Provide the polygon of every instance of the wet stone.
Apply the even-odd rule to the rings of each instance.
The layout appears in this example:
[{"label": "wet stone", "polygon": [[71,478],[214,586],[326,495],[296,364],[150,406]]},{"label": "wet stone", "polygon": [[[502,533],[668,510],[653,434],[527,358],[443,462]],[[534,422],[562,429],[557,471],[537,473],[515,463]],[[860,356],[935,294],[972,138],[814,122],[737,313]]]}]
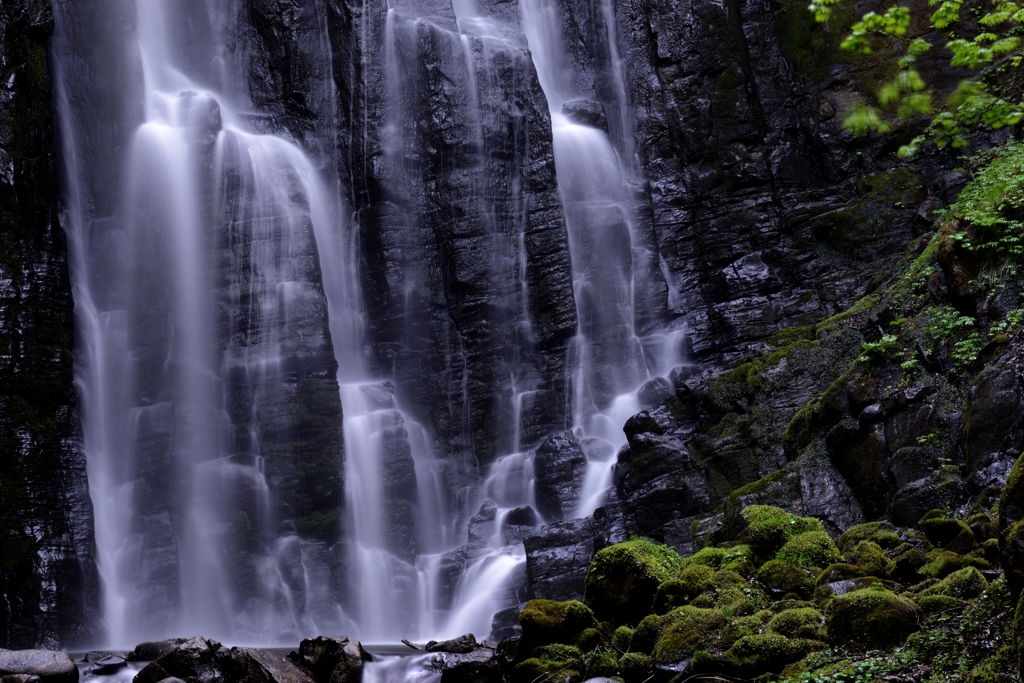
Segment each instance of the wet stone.
[{"label": "wet stone", "polygon": [[42,650],[0,650],[0,676],[6,677],[11,675],[36,676],[43,683],[75,683],[79,678],[79,670],[66,653],[58,651]]}]

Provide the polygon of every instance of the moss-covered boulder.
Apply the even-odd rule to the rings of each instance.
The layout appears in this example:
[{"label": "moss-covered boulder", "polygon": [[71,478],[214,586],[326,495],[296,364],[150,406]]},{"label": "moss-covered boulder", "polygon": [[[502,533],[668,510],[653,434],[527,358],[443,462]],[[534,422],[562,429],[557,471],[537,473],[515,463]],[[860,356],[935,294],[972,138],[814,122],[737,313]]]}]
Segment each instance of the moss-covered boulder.
[{"label": "moss-covered boulder", "polygon": [[654,663],[650,656],[639,652],[627,652],[620,658],[618,666],[620,675],[626,683],[640,683],[649,679],[654,667]]},{"label": "moss-covered boulder", "polygon": [[923,615],[926,616],[953,609],[966,605],[966,602],[957,598],[944,595],[921,595],[916,601],[921,610]]},{"label": "moss-covered boulder", "polygon": [[620,626],[613,632],[612,639],[612,643],[614,647],[623,652],[628,652],[631,648],[630,644],[635,630],[627,626]]},{"label": "moss-covered boulder", "polygon": [[523,642],[528,646],[558,643],[570,645],[576,643],[583,630],[597,626],[597,622],[591,610],[581,602],[575,600],[564,602],[542,599],[529,601],[521,613],[519,619],[522,630]]},{"label": "moss-covered boulder", "polygon": [[828,604],[825,611],[829,641],[834,645],[857,649],[890,648],[905,641],[907,636],[919,629],[920,609],[914,602],[883,588],[873,586],[835,597]]},{"label": "moss-covered boulder", "polygon": [[777,595],[782,595],[794,593],[804,598],[810,597],[813,593],[817,573],[806,567],[798,566],[782,560],[769,560],[758,571],[757,578],[759,582]]},{"label": "moss-covered boulder", "polygon": [[795,536],[809,532],[818,531],[824,533],[824,528],[821,522],[814,518],[799,517],[774,506],[762,505],[753,505],[742,509],[741,516],[747,524],[747,532],[756,551],[766,557],[772,557],[788,541]]},{"label": "moss-covered boulder", "polygon": [[767,625],[767,631],[790,638],[796,638],[823,641],[827,640],[827,634],[824,615],[815,608],[797,608],[784,610],[776,614]]},{"label": "moss-covered boulder", "polygon": [[802,533],[794,536],[787,541],[777,553],[776,559],[795,565],[803,567],[825,567],[841,559],[838,549],[830,537],[822,530],[816,530]]},{"label": "moss-covered boulder", "polygon": [[975,567],[981,569],[989,568],[989,564],[985,559],[960,554],[945,550],[932,550],[926,557],[926,563],[918,570],[920,574],[927,578],[941,579],[965,567]]},{"label": "moss-covered boulder", "polygon": [[751,666],[756,662],[762,668],[777,671],[815,651],[822,650],[827,647],[826,643],[814,640],[793,639],[774,633],[761,634],[746,636],[737,641],[725,654],[726,658],[739,665]]},{"label": "moss-covered boulder", "polygon": [[720,647],[723,637],[723,631],[730,620],[718,609],[703,609],[690,606],[686,606],[677,609],[667,615],[652,653],[652,658],[656,664],[673,663],[689,659],[697,650],[714,650]]},{"label": "moss-covered boulder", "polygon": [[922,595],[947,596],[964,600],[978,598],[988,586],[988,582],[978,569],[974,567],[966,567],[950,574],[945,578],[932,586],[921,592]]},{"label": "moss-covered boulder", "polygon": [[1000,496],[998,526],[1000,537],[1001,562],[1011,594],[1015,598],[1024,591],[1024,454],[1015,463]]},{"label": "moss-covered boulder", "polygon": [[540,679],[561,683],[581,680],[585,664],[583,655],[577,647],[557,644],[538,648],[534,651],[533,656],[524,660],[514,668],[512,678],[515,683],[531,683]]},{"label": "moss-covered boulder", "polygon": [[659,545],[645,539],[633,539],[603,549],[596,553],[589,567],[585,585],[585,602],[600,620],[620,624],[636,624],[651,612],[657,590],[661,584],[679,577],[686,564],[674,550],[663,545]]},{"label": "moss-covered boulder", "polygon": [[744,544],[738,544],[727,548],[705,547],[693,555],[685,559],[686,564],[700,564],[716,569],[730,570],[742,575],[752,575],[756,569],[753,563],[754,552],[751,546]]},{"label": "moss-covered boulder", "polygon": [[863,541],[871,541],[884,549],[895,549],[901,542],[900,537],[894,525],[889,522],[883,521],[881,522],[871,522],[850,527],[840,537],[838,544],[839,549],[845,553],[850,551],[859,543]]},{"label": "moss-covered boulder", "polygon": [[713,606],[721,610],[729,617],[750,615],[754,613],[757,607],[753,599],[742,589],[735,587],[728,587],[719,590]]},{"label": "moss-covered boulder", "polygon": [[762,610],[754,614],[732,618],[723,630],[721,643],[722,647],[731,647],[733,643],[746,636],[762,633],[775,614],[768,610]]},{"label": "moss-covered boulder", "polygon": [[880,546],[872,540],[859,541],[850,551],[845,554],[844,559],[849,563],[856,566],[862,571],[862,575],[885,576],[889,560]]},{"label": "moss-covered boulder", "polygon": [[678,578],[667,581],[661,584],[656,591],[653,604],[653,611],[658,614],[664,614],[677,607],[688,604],[696,597],[715,588],[715,570],[708,566],[700,564],[691,564],[683,569]]},{"label": "moss-covered boulder", "polygon": [[954,552],[961,553],[969,552],[977,547],[977,541],[973,532],[967,524],[958,519],[945,519],[933,518],[919,522],[917,526],[927,537],[932,544],[939,548],[945,548]]},{"label": "moss-covered boulder", "polygon": [[819,573],[816,582],[816,586],[821,586],[829,583],[862,577],[866,574],[865,570],[861,567],[855,565],[844,563],[836,563],[826,568]]}]

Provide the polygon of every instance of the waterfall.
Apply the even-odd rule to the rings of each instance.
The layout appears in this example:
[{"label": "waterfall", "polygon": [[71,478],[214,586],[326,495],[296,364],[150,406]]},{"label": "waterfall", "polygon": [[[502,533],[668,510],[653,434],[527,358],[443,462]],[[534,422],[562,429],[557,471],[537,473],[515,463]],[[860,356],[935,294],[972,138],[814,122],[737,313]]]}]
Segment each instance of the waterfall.
[{"label": "waterfall", "polygon": [[[180,632],[197,632],[235,642],[290,642],[296,635],[350,628],[333,586],[330,544],[341,499],[341,408],[333,367],[335,354],[350,358],[358,336],[358,302],[350,256],[331,248],[330,235],[346,233],[338,191],[327,191],[331,179],[291,140],[259,130],[248,101],[218,84],[232,81],[232,64],[224,57],[223,32],[236,8],[139,0],[133,8],[55,6],[56,85],[68,191],[68,229],[81,353],[77,359],[91,491],[96,511],[97,552],[104,592],[104,614],[111,644],[123,645]],[[142,105],[133,120],[101,100],[93,82],[76,49],[89,28],[89,10],[131,10],[134,20],[125,54],[133,59],[135,77],[119,85]],[[127,127],[123,149],[96,146],[96,130]],[[333,270],[322,282],[317,249]],[[117,169],[106,179],[104,161]]]},{"label": "waterfall", "polygon": [[[54,72],[77,327],[76,379],[81,397],[108,645],[125,647],[143,639],[196,632],[234,644],[291,644],[305,635],[345,633],[371,643],[487,635],[524,602],[525,539],[545,522],[537,510],[533,449],[550,433],[572,427],[588,459],[576,516],[587,516],[606,499],[615,454],[625,441],[621,425],[642,406],[637,389],[678,363],[681,330],[639,325],[640,291],[670,273],[639,235],[628,104],[610,0],[600,6],[614,97],[604,104],[574,76],[555,0],[521,0],[519,8],[473,1],[364,3],[350,28],[362,64],[339,76],[328,7],[309,0],[282,23],[306,39],[286,57],[304,68],[307,90],[290,93],[266,60],[279,39],[246,0],[59,0],[55,5]],[[382,244],[388,298],[366,287],[367,234]],[[537,190],[546,163],[558,189]],[[345,96],[354,129],[341,131]],[[562,290],[565,312],[544,298]],[[348,139],[366,158],[341,153]],[[344,77],[358,94],[338,94]]]},{"label": "waterfall", "polygon": [[626,443],[622,425],[642,408],[637,393],[644,383],[682,363],[683,329],[658,329],[643,336],[637,328],[637,291],[655,276],[669,277],[655,266],[656,255],[639,238],[633,198],[633,148],[624,71],[618,51],[613,0],[600,0],[599,14],[605,29],[600,42],[608,51],[608,67],[615,92],[611,102],[600,102],[594,87],[582,85],[564,38],[563,7],[557,0],[519,0],[521,20],[551,115],[555,161],[569,238],[578,329],[572,344],[573,429],[587,453],[588,463],[576,516],[586,517],[607,500],[615,452]]}]

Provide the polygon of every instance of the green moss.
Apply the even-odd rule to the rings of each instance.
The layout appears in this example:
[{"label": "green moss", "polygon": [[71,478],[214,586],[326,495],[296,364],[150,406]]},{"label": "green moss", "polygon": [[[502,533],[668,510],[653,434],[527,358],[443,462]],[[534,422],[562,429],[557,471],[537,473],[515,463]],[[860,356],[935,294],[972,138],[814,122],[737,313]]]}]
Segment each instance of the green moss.
[{"label": "green moss", "polygon": [[586,629],[596,627],[597,623],[593,614],[587,606],[578,601],[530,600],[520,614],[519,620],[522,628],[523,639],[527,644],[556,643],[570,644],[576,642],[582,632]]},{"label": "green moss", "polygon": [[634,624],[650,613],[658,587],[667,581],[678,578],[686,564],[676,552],[666,546],[653,543],[645,539],[634,539],[601,549],[593,558],[588,571],[585,587],[585,601],[594,611],[598,618],[618,624]]},{"label": "green moss", "polygon": [[713,606],[718,608],[729,617],[738,616],[750,615],[754,613],[756,606],[752,599],[741,589],[736,587],[730,587],[718,590],[718,594]]},{"label": "green moss", "polygon": [[782,444],[787,460],[793,461],[813,442],[816,412],[819,400],[815,399],[802,406],[788,423],[782,437]]},{"label": "green moss", "polygon": [[593,652],[585,658],[585,664],[583,677],[587,679],[595,677],[611,677],[619,673],[618,659],[614,653],[606,649]]},{"label": "green moss", "polygon": [[841,559],[838,549],[826,532],[822,530],[801,533],[789,539],[777,553],[776,558],[791,564],[803,567],[825,567]]},{"label": "green moss", "polygon": [[978,569],[974,567],[966,567],[950,574],[946,578],[924,591],[922,595],[940,595],[963,599],[973,599],[979,597],[988,586],[988,582]]},{"label": "green moss", "polygon": [[695,651],[717,649],[722,639],[722,632],[729,621],[721,611],[713,609],[703,609],[687,606],[676,609],[666,616],[666,620],[652,653],[655,663],[670,663],[682,661],[689,658]]},{"label": "green moss", "polygon": [[773,617],[773,613],[767,610],[763,610],[752,615],[737,617],[729,621],[722,634],[722,647],[730,647],[738,640],[746,636],[760,634]]},{"label": "green moss", "polygon": [[648,655],[637,652],[630,652],[623,655],[619,661],[619,671],[626,683],[641,683],[649,678],[654,666],[653,660]]},{"label": "green moss", "polygon": [[863,575],[884,576],[888,565],[889,561],[881,547],[874,541],[867,540],[860,542],[851,550],[847,553],[845,559],[851,564],[855,565],[861,569]]},{"label": "green moss", "polygon": [[917,603],[924,615],[929,615],[955,608],[967,604],[962,600],[944,595],[925,595],[918,598]]},{"label": "green moss", "polygon": [[772,556],[791,538],[797,535],[814,531],[824,532],[824,528],[818,519],[798,517],[779,508],[766,505],[752,505],[744,509],[741,513],[748,526],[747,531],[756,550],[766,556]]},{"label": "green moss", "polygon": [[792,639],[776,634],[769,633],[747,636],[737,641],[725,654],[726,658],[740,664],[746,664],[758,661],[771,670],[780,670],[787,664],[798,661],[812,652],[825,649],[827,645],[821,641],[798,639]]},{"label": "green moss", "polygon": [[827,635],[825,627],[825,620],[823,614],[814,608],[798,608],[784,610],[775,615],[767,626],[767,631],[791,638],[798,638],[822,641],[826,640]]},{"label": "green moss", "polygon": [[757,577],[759,582],[772,590],[783,593],[794,593],[805,598],[813,594],[816,573],[805,567],[800,567],[781,560],[771,560],[763,565],[758,571]]},{"label": "green moss", "polygon": [[635,630],[631,642],[631,650],[648,654],[652,652],[659,636],[666,616],[655,615],[651,614],[640,621]]},{"label": "green moss", "polygon": [[612,637],[612,642],[613,646],[624,652],[630,650],[630,643],[633,636],[634,630],[627,626],[621,626],[614,630]]},{"label": "green moss", "polygon": [[865,571],[861,567],[845,563],[836,563],[821,571],[815,582],[815,586],[822,586],[829,583],[851,579],[865,576]]},{"label": "green moss", "polygon": [[710,567],[699,564],[691,564],[680,572],[679,578],[664,582],[658,587],[653,604],[654,612],[658,614],[664,614],[677,607],[687,604],[699,595],[715,587],[715,571]]},{"label": "green moss", "polygon": [[990,566],[988,562],[982,559],[958,554],[947,550],[934,550],[926,555],[926,564],[919,568],[920,574],[928,578],[943,578],[965,567],[973,567],[985,569]]},{"label": "green moss", "polygon": [[575,644],[583,650],[591,650],[600,645],[604,640],[603,634],[596,628],[591,627],[583,630],[576,639]]},{"label": "green moss", "polygon": [[890,648],[901,643],[918,628],[920,609],[911,601],[881,587],[868,587],[833,598],[825,610],[829,639],[832,644],[857,649]]},{"label": "green moss", "polygon": [[927,537],[931,543],[940,548],[950,547],[958,552],[966,552],[974,549],[977,545],[973,532],[967,524],[957,519],[939,519],[933,518],[920,521],[917,526]]}]

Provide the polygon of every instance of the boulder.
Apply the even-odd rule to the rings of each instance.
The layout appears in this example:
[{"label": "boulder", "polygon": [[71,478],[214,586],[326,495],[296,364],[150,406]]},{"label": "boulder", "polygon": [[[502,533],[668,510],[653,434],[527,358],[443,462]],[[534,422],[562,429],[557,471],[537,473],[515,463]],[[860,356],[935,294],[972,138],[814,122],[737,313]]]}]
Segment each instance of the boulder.
[{"label": "boulder", "polygon": [[501,678],[499,670],[500,665],[494,650],[489,648],[477,647],[461,653],[451,652],[442,652],[435,656],[432,663],[435,669],[441,671],[441,683],[490,683]]},{"label": "boulder", "polygon": [[179,678],[194,683],[225,683],[228,679],[221,667],[221,662],[230,658],[230,652],[219,643],[199,636],[195,636],[160,656],[145,667],[136,676],[133,683],[158,683],[167,678]]},{"label": "boulder", "polygon": [[66,653],[58,651],[44,650],[0,650],[0,676],[20,675],[38,677],[40,683],[75,683],[79,678],[78,668]]},{"label": "boulder", "polygon": [[599,129],[608,132],[609,128],[604,108],[600,102],[586,99],[571,100],[563,104],[561,112],[569,121],[577,124]]},{"label": "boulder", "polygon": [[351,641],[345,636],[334,638],[319,636],[311,639],[305,639],[301,642],[298,652],[289,653],[289,659],[301,665],[311,672],[316,679],[322,683],[355,683],[361,680],[364,663],[373,659],[365,650],[359,641]]},{"label": "boulder", "polygon": [[148,641],[138,644],[132,652],[128,653],[127,657],[128,661],[152,661],[176,648],[187,640],[183,638],[174,638],[160,641]]},{"label": "boulder", "polygon": [[[317,683],[314,678],[292,661],[282,655],[259,649],[235,647],[231,649],[229,657],[223,660],[223,668],[229,681],[244,681],[248,683]],[[335,681],[333,673],[330,680]]]},{"label": "boulder", "polygon": [[588,571],[585,590],[585,601],[594,611],[598,619],[611,621],[616,624],[636,624],[651,612],[658,587],[667,581],[678,578],[685,564],[682,559],[673,549],[638,538],[604,548],[595,555]]},{"label": "boulder", "polygon": [[529,646],[548,643],[556,643],[573,644],[583,630],[598,624],[592,611],[584,604],[575,600],[560,602],[552,600],[530,600],[520,614],[519,620],[522,628],[523,639]]},{"label": "boulder", "polygon": [[1008,585],[1013,595],[1017,597],[1024,589],[1024,534],[1020,533],[1024,530],[1024,465],[1024,456],[1020,456],[1014,465],[1003,489],[1000,498],[998,521],[1000,551]]},{"label": "boulder", "polygon": [[655,406],[661,403],[674,395],[672,388],[672,384],[665,377],[655,377],[644,384],[637,392],[637,398],[643,408],[647,408]]},{"label": "boulder", "polygon": [[424,648],[429,652],[443,652],[457,654],[467,654],[480,647],[472,633],[468,633],[456,638],[444,641],[429,641]]},{"label": "boulder", "polygon": [[127,654],[123,652],[105,651],[91,651],[85,655],[85,661],[88,665],[83,672],[87,675],[109,675],[126,666],[127,666]]},{"label": "boulder", "polygon": [[882,649],[903,643],[908,636],[919,628],[920,609],[911,601],[883,588],[872,586],[840,595],[833,599],[826,608],[826,619],[829,639],[832,644],[856,650]]}]

